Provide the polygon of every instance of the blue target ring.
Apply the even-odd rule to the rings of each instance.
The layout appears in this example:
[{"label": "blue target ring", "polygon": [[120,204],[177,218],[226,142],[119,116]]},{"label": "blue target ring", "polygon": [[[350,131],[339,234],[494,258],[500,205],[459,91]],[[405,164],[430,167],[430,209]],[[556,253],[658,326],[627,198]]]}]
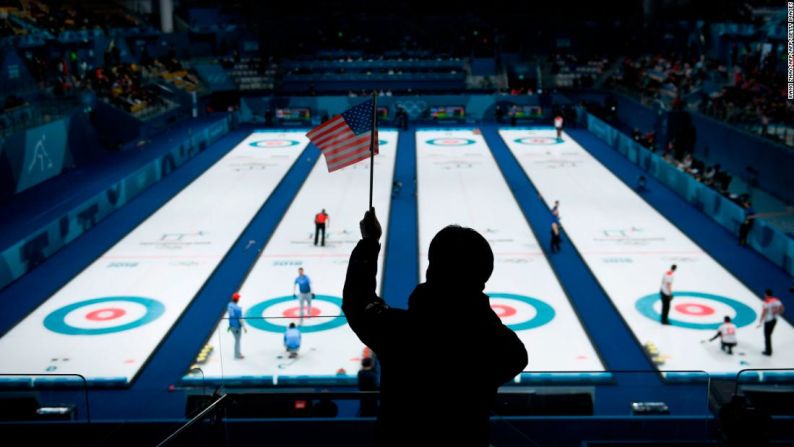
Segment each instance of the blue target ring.
[{"label": "blue target ring", "polygon": [[475,143],[475,141],[471,139],[466,138],[448,137],[442,138],[434,138],[426,141],[428,144],[438,146],[460,146],[471,145]]},{"label": "blue target ring", "polygon": [[[271,323],[268,318],[262,317],[267,309],[274,305],[295,300],[294,296],[284,296],[261,302],[253,306],[245,313],[246,321],[251,327],[270,332],[282,333],[286,330],[286,326],[281,326]],[[340,314],[329,321],[316,325],[305,326],[301,327],[301,332],[304,333],[318,332],[336,328],[346,324],[346,319]],[[313,299],[313,301],[324,301],[338,306],[341,311],[342,303],[342,299],[338,297],[318,294]],[[311,318],[324,318],[322,316]]]},{"label": "blue target ring", "polygon": [[[69,335],[101,335],[120,332],[140,327],[153,321],[160,317],[165,312],[165,306],[159,301],[149,298],[129,296],[114,296],[112,297],[104,297],[91,299],[78,302],[62,307],[52,312],[44,319],[43,323],[46,328],[54,332]],[[65,320],[67,315],[72,312],[83,307],[99,303],[120,302],[118,301],[135,303],[142,305],[146,308],[146,313],[138,319],[125,324],[113,327],[95,328],[82,328],[69,325]]]},{"label": "blue target ring", "polygon": [[514,139],[514,142],[525,145],[549,145],[560,144],[563,142],[555,137],[532,136],[519,138]]},{"label": "blue target ring", "polygon": [[555,317],[556,313],[552,306],[541,300],[532,297],[508,293],[488,293],[489,298],[503,298],[515,300],[525,303],[533,307],[536,311],[536,315],[532,318],[526,321],[519,323],[506,326],[515,331],[531,329],[542,326],[552,321]]},{"label": "blue target ring", "polygon": [[[680,297],[690,297],[703,298],[725,304],[732,308],[737,314],[732,318],[732,322],[738,327],[743,327],[752,324],[756,318],[756,312],[747,305],[734,299],[719,295],[693,291],[683,291],[679,292],[675,292],[673,302]],[[662,315],[654,309],[653,304],[661,299],[659,293],[654,293],[642,297],[637,300],[635,304],[636,309],[643,315],[648,318],[658,322]],[[696,323],[677,320],[670,318],[669,321],[672,325],[691,329],[708,330],[716,330],[723,322],[722,320],[712,323]]]},{"label": "blue target ring", "polygon": [[249,146],[257,148],[280,148],[294,146],[299,144],[299,142],[295,140],[285,139],[262,139],[264,140],[259,140],[249,143]]}]

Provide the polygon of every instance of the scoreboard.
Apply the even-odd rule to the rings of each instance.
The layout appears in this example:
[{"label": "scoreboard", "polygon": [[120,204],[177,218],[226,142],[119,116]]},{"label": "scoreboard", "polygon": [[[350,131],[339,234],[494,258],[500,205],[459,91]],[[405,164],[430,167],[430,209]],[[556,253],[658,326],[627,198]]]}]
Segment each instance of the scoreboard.
[{"label": "scoreboard", "polygon": [[449,119],[454,120],[465,119],[465,106],[430,106],[430,117],[434,119],[440,120]]},{"label": "scoreboard", "polygon": [[309,121],[311,118],[311,112],[309,108],[277,108],[276,111],[276,118],[280,120],[291,121]]}]

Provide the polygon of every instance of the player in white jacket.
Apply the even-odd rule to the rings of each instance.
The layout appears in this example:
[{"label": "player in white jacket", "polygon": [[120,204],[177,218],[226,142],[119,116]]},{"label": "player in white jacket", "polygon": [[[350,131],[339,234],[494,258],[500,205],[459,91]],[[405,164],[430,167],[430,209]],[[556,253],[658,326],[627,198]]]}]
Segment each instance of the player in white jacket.
[{"label": "player in white jacket", "polygon": [[731,318],[728,316],[724,316],[724,322],[718,329],[718,333],[708,341],[714,341],[717,337],[721,338],[721,349],[728,354],[733,354],[732,350],[737,344],[737,339],[736,335],[737,329],[735,325],[731,322]]}]

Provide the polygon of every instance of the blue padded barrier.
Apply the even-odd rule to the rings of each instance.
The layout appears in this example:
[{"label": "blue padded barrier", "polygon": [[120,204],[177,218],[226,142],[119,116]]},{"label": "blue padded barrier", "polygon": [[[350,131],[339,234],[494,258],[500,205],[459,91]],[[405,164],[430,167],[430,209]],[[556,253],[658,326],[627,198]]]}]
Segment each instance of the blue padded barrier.
[{"label": "blue padded barrier", "polygon": [[[677,193],[688,202],[733,234],[738,235],[739,227],[744,218],[744,210],[736,203],[667,162],[660,156],[654,153],[591,114],[587,114],[587,126],[589,131],[618,151],[662,183]],[[751,247],[791,275],[794,275],[794,240],[765,220],[760,218],[755,222],[747,241]]]},{"label": "blue padded barrier", "polygon": [[44,260],[72,241],[92,228],[101,220],[123,206],[143,191],[191,159],[205,148],[229,132],[229,120],[225,117],[202,128],[183,141],[175,141],[171,150],[143,166],[74,207],[63,215],[38,228],[32,228],[29,235],[0,252],[0,289],[34,268]]},{"label": "blue padded barrier", "polygon": [[547,383],[558,385],[564,383],[569,384],[613,383],[615,379],[613,375],[609,372],[574,372],[566,373],[558,372],[554,373],[532,372],[524,372],[520,374],[519,383],[524,384],[533,384],[535,385]]}]

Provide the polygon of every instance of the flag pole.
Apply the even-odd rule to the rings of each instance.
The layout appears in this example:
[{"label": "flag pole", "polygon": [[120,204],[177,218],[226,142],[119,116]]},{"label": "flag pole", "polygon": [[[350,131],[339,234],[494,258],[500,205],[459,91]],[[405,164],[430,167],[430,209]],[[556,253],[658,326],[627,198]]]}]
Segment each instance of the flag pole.
[{"label": "flag pole", "polygon": [[374,165],[374,151],[377,135],[377,108],[376,104],[377,100],[377,94],[375,90],[372,91],[372,125],[370,147],[370,172],[369,195],[369,209],[372,209],[373,193]]}]

